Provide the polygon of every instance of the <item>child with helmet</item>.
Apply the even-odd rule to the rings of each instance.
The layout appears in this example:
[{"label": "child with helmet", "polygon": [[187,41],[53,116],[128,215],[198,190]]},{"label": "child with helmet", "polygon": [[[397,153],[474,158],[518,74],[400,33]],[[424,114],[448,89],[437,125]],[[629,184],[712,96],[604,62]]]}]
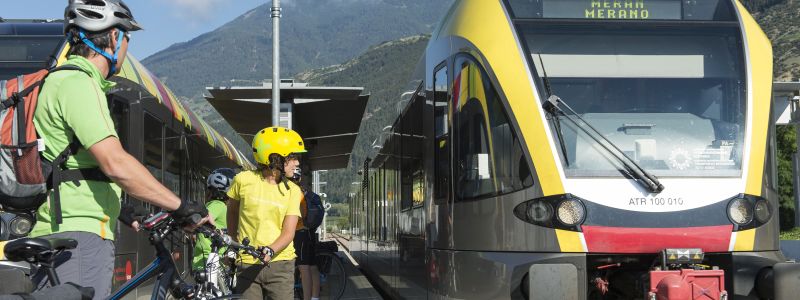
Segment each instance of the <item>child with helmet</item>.
[{"label": "child with helmet", "polygon": [[230,235],[238,240],[248,237],[252,246],[264,248],[267,265],[261,264],[253,257],[243,256],[243,266],[234,292],[252,300],[273,299],[293,299],[295,261],[296,255],[292,243],[298,221],[301,215],[300,204],[303,194],[300,188],[288,179],[285,171],[287,163],[296,165],[298,160],[286,160],[291,154],[306,153],[303,141],[299,134],[291,129],[280,127],[269,127],[258,132],[253,139],[252,146],[258,170],[244,171],[235,176],[227,195],[229,197],[227,222]]},{"label": "child with helmet", "polygon": [[[216,228],[222,230],[227,230],[227,193],[236,174],[235,170],[228,168],[218,168],[211,172],[207,179],[206,201],[205,205],[210,215],[213,219]],[[204,234],[197,234],[193,255],[192,265],[194,270],[203,269],[206,264],[206,260],[211,250],[211,241]]]}]

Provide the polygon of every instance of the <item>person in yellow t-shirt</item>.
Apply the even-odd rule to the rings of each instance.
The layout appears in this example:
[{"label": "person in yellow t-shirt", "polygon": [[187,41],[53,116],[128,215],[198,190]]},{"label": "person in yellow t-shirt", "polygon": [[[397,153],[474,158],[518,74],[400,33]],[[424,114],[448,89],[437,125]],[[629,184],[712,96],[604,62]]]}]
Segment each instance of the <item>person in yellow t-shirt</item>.
[{"label": "person in yellow t-shirt", "polygon": [[252,246],[263,247],[268,265],[261,264],[254,258],[244,255],[242,259],[243,266],[234,292],[249,300],[278,299],[293,299],[293,294],[295,263],[296,254],[292,243],[300,214],[300,202],[303,194],[300,188],[286,177],[285,168],[296,167],[299,161],[295,159],[287,159],[290,155],[306,152],[302,139],[294,130],[280,127],[269,127],[260,131],[254,136],[252,144],[255,159],[259,166],[257,170],[240,172],[235,178],[227,194],[229,198],[227,214],[228,231],[233,238],[240,241],[248,237]]}]

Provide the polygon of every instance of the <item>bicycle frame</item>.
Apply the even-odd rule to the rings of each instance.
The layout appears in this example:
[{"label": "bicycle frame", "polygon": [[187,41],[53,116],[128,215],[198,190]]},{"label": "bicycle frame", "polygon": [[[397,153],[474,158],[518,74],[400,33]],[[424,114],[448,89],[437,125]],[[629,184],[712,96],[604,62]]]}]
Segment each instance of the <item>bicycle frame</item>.
[{"label": "bicycle frame", "polygon": [[[221,277],[219,273],[224,272],[228,273],[226,277],[231,276],[230,271],[224,269],[221,260],[221,256],[218,254],[219,248],[212,246],[212,251],[208,256],[206,260],[205,269],[206,275],[205,282],[201,283],[199,288],[206,293],[210,293],[217,297],[221,297],[231,293],[234,287],[227,282],[220,282]],[[210,290],[207,288],[212,287]]]},{"label": "bicycle frame", "polygon": [[154,285],[153,293],[151,299],[155,300],[160,299],[165,299],[173,280],[176,276],[176,267],[170,254],[162,244],[157,245],[157,256],[155,260],[143,270],[139,272],[136,276],[127,282],[116,292],[106,300],[116,300],[120,299],[149,279],[160,274],[162,274]]},{"label": "bicycle frame", "polygon": [[[183,286],[187,284],[178,276],[177,268],[174,262],[170,250],[169,252],[163,242],[164,238],[171,232],[170,225],[166,225],[166,229],[154,229],[150,234],[150,242],[156,249],[156,259],[141,271],[133,278],[127,282],[109,297],[105,300],[117,300],[122,298],[149,279],[158,276],[154,285],[153,292],[151,296],[151,300],[163,300],[167,298],[167,295],[174,286]],[[159,222],[166,218],[160,214],[152,217],[154,223]]]}]

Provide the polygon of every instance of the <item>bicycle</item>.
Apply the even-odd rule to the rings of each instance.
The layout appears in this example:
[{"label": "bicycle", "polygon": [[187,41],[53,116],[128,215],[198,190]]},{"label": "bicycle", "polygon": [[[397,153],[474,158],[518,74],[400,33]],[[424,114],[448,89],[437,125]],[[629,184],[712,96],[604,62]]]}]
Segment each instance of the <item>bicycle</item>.
[{"label": "bicycle", "polygon": [[[182,230],[181,226],[167,213],[161,212],[144,221],[142,228],[150,233],[149,241],[156,249],[156,259],[105,300],[116,300],[120,299],[144,282],[152,278],[156,278],[151,300],[165,300],[170,296],[176,299],[232,299],[239,298],[239,296],[230,294],[219,297],[204,290],[201,285],[188,285],[179,275],[171,254],[167,249],[163,239],[176,230]],[[207,227],[203,226],[197,230],[209,234],[212,240],[225,241],[223,237]],[[255,248],[241,246],[248,254],[253,255],[263,261],[263,255]],[[200,219],[197,214],[192,219]]]},{"label": "bicycle", "polygon": [[[327,299],[337,300],[341,298],[345,291],[347,280],[346,274],[342,260],[338,255],[338,247],[335,241],[329,241],[327,242],[315,242],[315,249],[314,264],[319,268],[320,284],[320,298]],[[300,278],[300,272],[296,268],[295,274],[294,299],[303,299],[303,290]]]},{"label": "bicycle", "polygon": [[[197,287],[198,294],[220,297],[231,295],[237,282],[237,272],[236,263],[224,264],[221,258],[226,257],[231,259],[235,262],[239,256],[239,252],[243,252],[264,262],[264,255],[261,250],[249,245],[249,238],[244,238],[241,244],[234,241],[230,236],[216,232],[205,227],[200,227],[198,231],[211,239],[211,251],[206,259],[206,263],[203,270],[194,272],[194,276]],[[222,257],[218,252],[225,247]]]}]

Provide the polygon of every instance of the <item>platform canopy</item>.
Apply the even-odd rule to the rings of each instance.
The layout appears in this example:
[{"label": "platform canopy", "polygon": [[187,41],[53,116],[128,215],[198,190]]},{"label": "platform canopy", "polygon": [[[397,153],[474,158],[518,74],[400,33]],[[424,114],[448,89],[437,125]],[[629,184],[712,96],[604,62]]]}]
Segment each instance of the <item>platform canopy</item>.
[{"label": "platform canopy", "polygon": [[[347,167],[365,110],[369,95],[362,95],[363,87],[316,87],[293,83],[281,83],[281,104],[286,107],[281,109],[289,112],[294,129],[304,138],[309,152],[305,160],[311,170],[327,170]],[[254,133],[272,124],[271,115],[271,98],[272,92],[271,83],[264,86],[252,87],[207,87],[210,96],[205,97],[209,102],[231,125],[242,137],[245,141],[250,142]],[[288,114],[282,113],[282,119]]]},{"label": "platform canopy", "polygon": [[793,82],[773,82],[773,122],[777,125],[782,125],[797,124],[800,119],[800,107],[798,107],[800,99],[796,96],[800,95],[800,82],[795,81]]}]

